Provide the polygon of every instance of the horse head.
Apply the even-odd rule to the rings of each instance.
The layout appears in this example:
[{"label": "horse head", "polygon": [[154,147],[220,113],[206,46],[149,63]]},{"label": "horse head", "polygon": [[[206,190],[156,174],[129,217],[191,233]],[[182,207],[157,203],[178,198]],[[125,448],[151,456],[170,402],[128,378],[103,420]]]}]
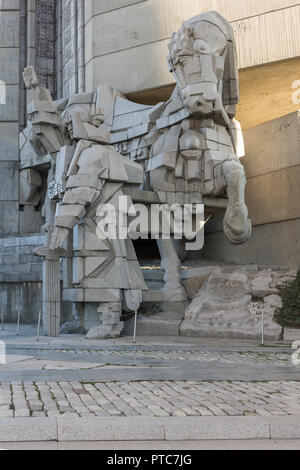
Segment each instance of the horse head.
[{"label": "horse head", "polygon": [[[186,109],[192,116],[211,116],[222,111],[226,107],[236,105],[239,100],[239,90],[236,51],[232,26],[217,12],[212,11],[197,16],[183,23],[179,31],[173,35],[169,48],[170,53],[168,59],[170,70],[174,75]],[[231,110],[236,108],[230,108],[229,114],[236,114]]]}]

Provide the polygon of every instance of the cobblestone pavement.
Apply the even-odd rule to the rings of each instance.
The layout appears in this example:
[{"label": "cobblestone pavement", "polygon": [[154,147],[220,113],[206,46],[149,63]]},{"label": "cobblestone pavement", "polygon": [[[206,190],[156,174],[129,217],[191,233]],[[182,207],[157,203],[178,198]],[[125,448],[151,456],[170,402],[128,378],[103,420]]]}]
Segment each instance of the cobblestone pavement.
[{"label": "cobblestone pavement", "polygon": [[237,416],[300,415],[300,368],[292,365],[291,358],[292,348],[284,344],[261,347],[258,342],[240,342],[223,339],[217,340],[170,338],[141,338],[137,345],[132,345],[132,339],[121,338],[117,340],[90,342],[79,336],[61,337],[56,339],[42,338],[37,342],[32,328],[25,331],[26,337],[16,337],[13,328],[7,329],[0,336],[7,346],[7,364],[0,366],[0,418],[73,416],[77,417],[150,416],[164,417],[171,416]]},{"label": "cobblestone pavement", "polygon": [[81,417],[146,416],[166,417],[171,416],[239,416],[300,415],[300,382],[295,381],[267,382],[231,382],[161,381],[142,381],[140,382],[112,382],[88,384],[77,382],[16,382],[0,384],[0,418],[19,417],[36,417],[73,416]]},{"label": "cobblestone pavement", "polygon": [[[208,362],[231,363],[236,363],[248,365],[251,363],[256,364],[288,365],[292,365],[291,360],[291,353],[285,353],[253,352],[244,352],[240,351],[236,352],[220,351],[185,351],[181,350],[163,351],[148,351],[144,350],[132,351],[128,351],[106,350],[105,353],[110,356],[144,359],[142,358],[149,358],[167,360],[190,361]],[[97,354],[101,357],[104,353],[103,350],[60,350],[60,352],[79,356]]]}]

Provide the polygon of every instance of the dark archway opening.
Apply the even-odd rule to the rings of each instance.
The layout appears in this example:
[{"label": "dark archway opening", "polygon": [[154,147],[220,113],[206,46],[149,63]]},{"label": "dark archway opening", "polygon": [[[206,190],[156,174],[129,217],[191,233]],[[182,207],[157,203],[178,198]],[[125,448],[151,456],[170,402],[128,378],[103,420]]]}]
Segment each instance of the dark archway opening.
[{"label": "dark archway opening", "polygon": [[134,246],[137,257],[139,261],[143,262],[160,260],[160,255],[156,241],[157,240],[144,240],[138,239],[140,240],[133,241]]}]

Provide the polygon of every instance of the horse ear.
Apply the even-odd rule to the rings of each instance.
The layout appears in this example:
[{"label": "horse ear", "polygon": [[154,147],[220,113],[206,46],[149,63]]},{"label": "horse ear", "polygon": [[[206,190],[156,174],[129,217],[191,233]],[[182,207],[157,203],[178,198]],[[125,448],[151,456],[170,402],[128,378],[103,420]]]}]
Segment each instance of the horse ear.
[{"label": "horse ear", "polygon": [[227,43],[227,51],[225,60],[225,64],[223,82],[223,106],[229,106],[238,104],[240,99],[239,86],[238,66],[237,59],[236,47],[234,39],[230,39]]}]

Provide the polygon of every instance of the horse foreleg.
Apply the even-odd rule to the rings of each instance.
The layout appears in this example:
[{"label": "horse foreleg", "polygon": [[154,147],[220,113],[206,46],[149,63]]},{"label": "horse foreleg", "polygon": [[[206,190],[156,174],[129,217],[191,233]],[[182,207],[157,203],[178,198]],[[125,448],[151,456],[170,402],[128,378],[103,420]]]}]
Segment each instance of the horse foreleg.
[{"label": "horse foreleg", "polygon": [[179,301],[186,300],[186,292],[181,283],[181,279],[180,274],[181,263],[179,259],[172,240],[163,239],[159,239],[157,242],[161,257],[161,267],[164,271],[164,282],[165,284],[163,290],[166,296],[165,300],[175,301]]},{"label": "horse foreleg", "polygon": [[231,160],[223,163],[222,167],[227,186],[228,206],[224,219],[224,231],[228,239],[235,244],[241,244],[245,242],[250,238],[252,230],[251,222],[248,218],[248,210],[245,201],[245,190],[246,180],[244,168],[238,160]]}]

